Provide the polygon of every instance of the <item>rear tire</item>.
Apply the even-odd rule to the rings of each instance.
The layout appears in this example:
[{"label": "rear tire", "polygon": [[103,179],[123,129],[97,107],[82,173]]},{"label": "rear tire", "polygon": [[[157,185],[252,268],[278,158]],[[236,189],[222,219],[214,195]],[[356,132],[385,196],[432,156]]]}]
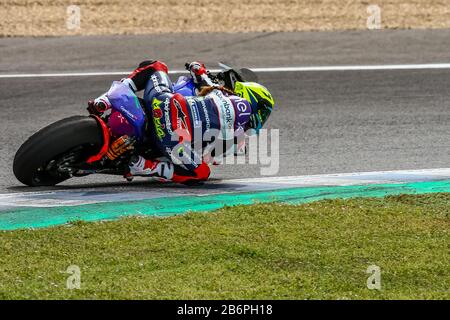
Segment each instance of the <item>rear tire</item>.
[{"label": "rear tire", "polygon": [[91,155],[99,151],[103,143],[103,135],[102,130],[96,119],[86,116],[73,116],[54,123],[42,129],[33,135],[21,145],[14,158],[13,169],[14,174],[19,181],[28,186],[53,186],[71,177],[69,174],[58,174],[44,170],[50,162],[57,159],[77,147],[86,146]]}]

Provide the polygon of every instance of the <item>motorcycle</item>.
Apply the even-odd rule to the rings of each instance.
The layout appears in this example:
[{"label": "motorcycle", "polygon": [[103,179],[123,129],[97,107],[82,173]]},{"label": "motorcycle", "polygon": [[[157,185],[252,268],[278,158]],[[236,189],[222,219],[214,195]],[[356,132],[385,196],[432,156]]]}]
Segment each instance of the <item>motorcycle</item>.
[{"label": "motorcycle", "polygon": [[[34,187],[43,186],[53,186],[73,177],[80,177],[93,174],[100,174],[123,175],[132,156],[141,155],[147,158],[155,158],[160,156],[159,151],[152,146],[151,140],[147,135],[147,126],[150,116],[145,105],[143,99],[139,99],[127,86],[114,82],[109,92],[112,105],[111,111],[101,116],[91,114],[84,116],[74,116],[63,119],[47,126],[36,133],[23,143],[16,153],[13,163],[13,172],[17,179],[25,185]],[[256,81],[256,76],[250,69],[236,69],[225,64],[219,63],[221,69],[216,73],[210,73],[209,77],[214,84],[221,85],[233,91],[235,81]],[[126,133],[134,139],[134,148],[111,161],[106,155],[110,146],[119,133]],[[181,76],[174,84],[174,91],[185,96],[193,96],[196,92],[194,81],[191,76]]]}]

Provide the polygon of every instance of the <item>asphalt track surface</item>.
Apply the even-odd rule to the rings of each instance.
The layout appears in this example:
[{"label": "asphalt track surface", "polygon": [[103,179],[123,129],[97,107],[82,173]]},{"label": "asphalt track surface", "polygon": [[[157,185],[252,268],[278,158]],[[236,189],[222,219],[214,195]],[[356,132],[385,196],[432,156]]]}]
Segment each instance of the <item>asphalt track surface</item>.
[{"label": "asphalt track surface", "polygon": [[[450,151],[450,69],[445,69],[425,70],[333,71],[260,73],[260,81],[271,89],[278,105],[267,127],[280,129],[280,165],[279,176],[368,171],[443,168],[449,167]],[[0,74],[111,71],[131,70],[144,58],[164,59],[172,69],[182,69],[184,62],[196,59],[202,60],[211,66],[220,59],[239,66],[258,67],[438,63],[450,63],[450,30],[432,30],[434,31],[326,32],[248,34],[229,35],[211,34],[114,37],[92,37],[34,38],[0,39]],[[12,174],[12,161],[16,150],[27,137],[42,127],[67,116],[85,113],[85,101],[104,92],[118,76],[93,76],[89,77],[0,78],[0,122],[2,130],[0,137],[0,193],[39,190],[22,187]],[[119,190],[125,187],[129,190],[141,190],[159,186],[141,179],[129,185],[119,177],[92,176],[67,182],[57,188],[79,189]],[[261,176],[257,165],[233,165],[215,168],[213,179],[256,177]]]}]

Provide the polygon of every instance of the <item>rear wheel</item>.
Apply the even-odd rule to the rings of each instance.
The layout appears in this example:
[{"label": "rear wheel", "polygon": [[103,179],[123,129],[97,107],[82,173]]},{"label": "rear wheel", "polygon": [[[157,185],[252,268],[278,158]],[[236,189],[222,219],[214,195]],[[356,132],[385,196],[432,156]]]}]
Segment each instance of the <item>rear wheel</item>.
[{"label": "rear wheel", "polygon": [[103,133],[95,118],[84,116],[74,116],[56,122],[42,129],[33,135],[20,147],[15,156],[13,166],[13,171],[17,179],[24,184],[30,186],[53,186],[71,177],[69,168],[71,164],[84,161],[90,156],[98,152],[103,144]]}]

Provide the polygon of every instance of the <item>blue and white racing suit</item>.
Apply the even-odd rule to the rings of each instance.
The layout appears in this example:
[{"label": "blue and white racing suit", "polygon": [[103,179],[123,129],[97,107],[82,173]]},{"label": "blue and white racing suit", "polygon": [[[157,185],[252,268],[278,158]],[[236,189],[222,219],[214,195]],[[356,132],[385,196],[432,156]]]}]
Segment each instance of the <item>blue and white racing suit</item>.
[{"label": "blue and white racing suit", "polygon": [[233,146],[235,139],[241,137],[247,128],[252,112],[251,105],[247,100],[218,89],[213,90],[205,96],[198,96],[186,97],[174,92],[172,83],[168,75],[168,69],[164,63],[157,61],[145,61],[124,81],[136,92],[144,89],[144,101],[150,118],[149,125],[151,138],[162,154],[173,162],[175,170],[172,180],[176,182],[183,182],[189,180],[206,180],[211,172],[204,160],[204,155],[212,154],[217,156],[223,149],[223,141],[233,141],[227,145]]}]

